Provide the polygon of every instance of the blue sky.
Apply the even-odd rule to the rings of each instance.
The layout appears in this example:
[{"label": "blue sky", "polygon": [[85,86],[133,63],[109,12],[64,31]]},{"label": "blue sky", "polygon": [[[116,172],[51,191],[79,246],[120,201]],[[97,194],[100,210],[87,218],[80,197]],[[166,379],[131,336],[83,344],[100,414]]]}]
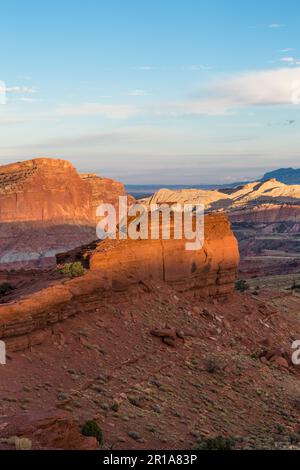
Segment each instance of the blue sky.
[{"label": "blue sky", "polygon": [[207,2],[196,0],[84,0],[20,1],[0,2],[1,20],[0,36],[1,46],[0,80],[6,83],[7,104],[0,104],[0,164],[41,156],[67,158],[81,171],[92,171],[130,183],[195,184],[228,182],[258,177],[267,170],[283,166],[299,166],[300,55],[299,32],[300,3],[295,0],[271,0],[244,2],[237,0],[214,0]]}]

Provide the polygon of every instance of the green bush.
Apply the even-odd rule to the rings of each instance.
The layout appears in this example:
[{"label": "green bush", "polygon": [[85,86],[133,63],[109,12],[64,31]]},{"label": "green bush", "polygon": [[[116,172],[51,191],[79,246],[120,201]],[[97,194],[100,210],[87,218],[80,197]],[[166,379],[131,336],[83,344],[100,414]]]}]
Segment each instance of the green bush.
[{"label": "green bush", "polygon": [[0,284],[0,297],[4,296],[6,294],[12,290],[14,288],[8,283],[4,283]]},{"label": "green bush", "polygon": [[84,269],[81,262],[74,262],[72,263],[66,263],[60,271],[64,276],[72,278],[82,276],[84,273]]},{"label": "green bush", "polygon": [[98,425],[95,420],[88,420],[83,426],[81,432],[82,435],[89,437],[95,437],[100,445],[104,444],[103,443],[103,435],[102,431]]},{"label": "green bush", "polygon": [[246,281],[244,280],[240,280],[236,281],[235,285],[235,289],[240,292],[244,292],[249,289],[249,287]]},{"label": "green bush", "polygon": [[203,440],[196,446],[195,450],[232,450],[234,446],[234,442],[233,439],[220,436],[213,438],[203,438]]}]

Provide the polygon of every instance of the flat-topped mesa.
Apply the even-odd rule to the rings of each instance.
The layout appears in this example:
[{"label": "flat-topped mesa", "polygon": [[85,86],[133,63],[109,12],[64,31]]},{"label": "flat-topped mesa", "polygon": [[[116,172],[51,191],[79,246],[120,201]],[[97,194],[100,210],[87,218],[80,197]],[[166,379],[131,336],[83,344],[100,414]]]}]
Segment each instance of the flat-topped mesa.
[{"label": "flat-topped mesa", "polygon": [[82,177],[69,162],[61,159],[43,158],[37,158],[32,160],[0,166],[0,269],[35,268],[42,268],[55,263],[55,255],[96,240],[96,207],[102,202],[108,202],[117,205],[119,195],[126,195],[123,185],[112,180],[91,175]]}]

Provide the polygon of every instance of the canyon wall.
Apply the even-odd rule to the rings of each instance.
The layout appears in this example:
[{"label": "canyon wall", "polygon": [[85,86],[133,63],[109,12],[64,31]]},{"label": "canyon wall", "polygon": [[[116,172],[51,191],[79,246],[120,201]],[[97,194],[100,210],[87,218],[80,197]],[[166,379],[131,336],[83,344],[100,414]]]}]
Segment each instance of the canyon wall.
[{"label": "canyon wall", "polygon": [[85,175],[81,176],[69,162],[59,159],[39,158],[33,160],[1,166],[0,171],[0,269],[10,269],[34,267],[41,268],[55,264],[55,255],[81,245],[89,243],[96,239],[96,208],[100,202],[109,202],[118,205],[118,196],[126,193],[123,185],[112,180],[92,175]]},{"label": "canyon wall", "polygon": [[41,158],[0,167],[0,223],[17,222],[46,222],[65,223],[70,221],[74,223],[87,223],[91,220],[92,214],[90,203],[90,189],[80,177],[74,167],[68,162],[63,160]]}]

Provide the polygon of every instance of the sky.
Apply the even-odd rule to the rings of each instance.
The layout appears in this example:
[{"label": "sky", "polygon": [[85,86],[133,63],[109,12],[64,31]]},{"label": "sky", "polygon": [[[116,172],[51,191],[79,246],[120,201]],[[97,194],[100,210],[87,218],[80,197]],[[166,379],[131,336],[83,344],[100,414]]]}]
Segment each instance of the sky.
[{"label": "sky", "polygon": [[258,178],[266,171],[282,167],[299,167],[300,95],[300,49],[299,32],[300,4],[298,0],[271,0],[244,2],[237,0],[57,0],[11,0],[7,2],[0,0],[0,82],[0,164],[45,156],[70,160],[79,171],[93,172],[133,184],[202,184],[225,183]]}]

